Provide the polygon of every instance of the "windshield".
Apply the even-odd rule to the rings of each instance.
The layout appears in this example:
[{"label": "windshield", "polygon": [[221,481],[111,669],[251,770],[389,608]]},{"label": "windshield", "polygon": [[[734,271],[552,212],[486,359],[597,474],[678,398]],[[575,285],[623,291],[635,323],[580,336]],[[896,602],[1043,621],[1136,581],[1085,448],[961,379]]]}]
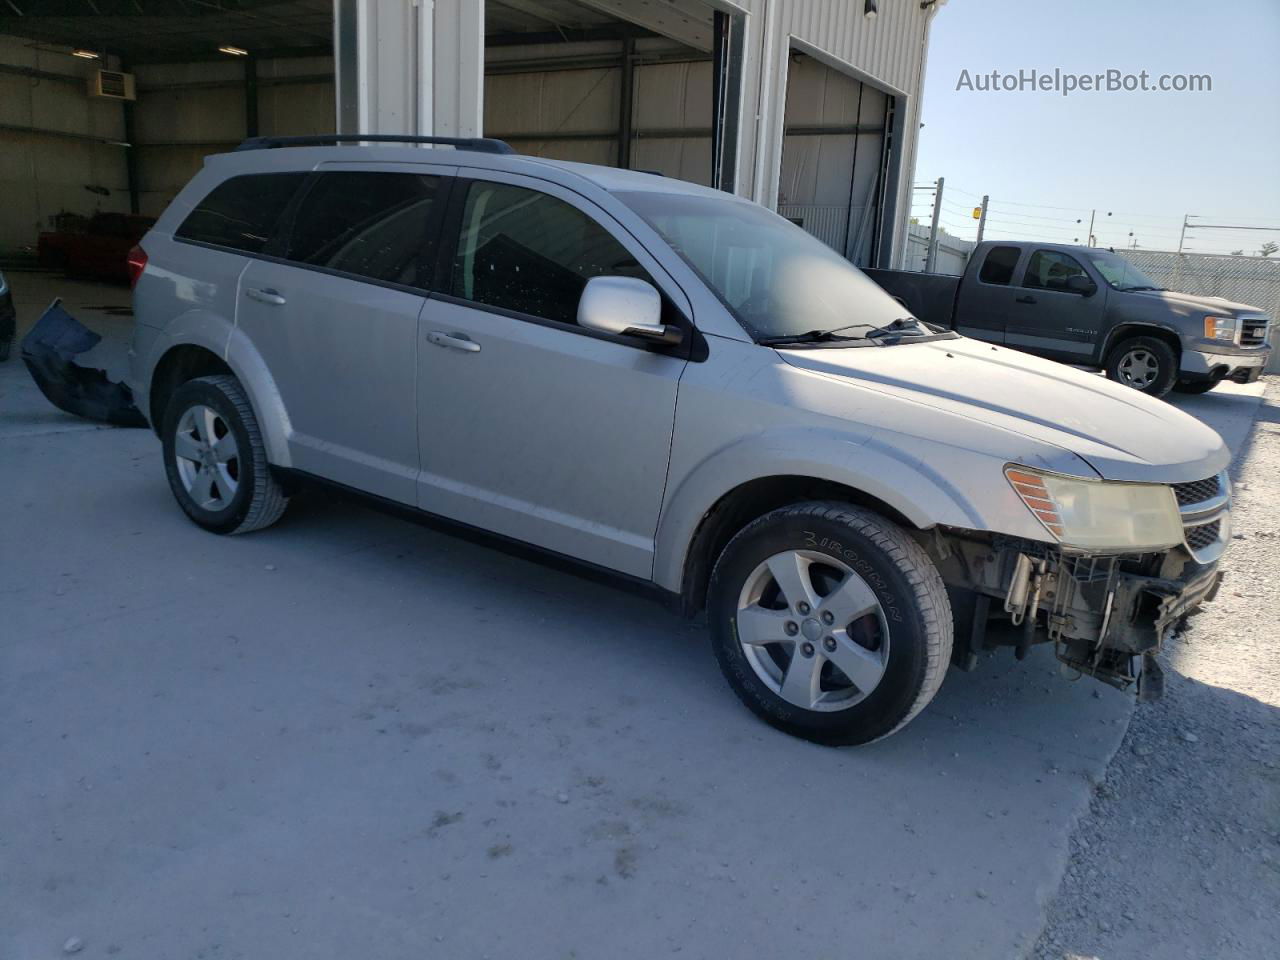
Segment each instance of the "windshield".
[{"label": "windshield", "polygon": [[[821,242],[787,220],[755,204],[740,199],[626,191],[617,196],[654,228],[708,285],[755,339],[799,336],[814,331],[841,330],[841,338],[859,339],[908,315],[908,311],[859,270]],[[934,331],[913,322],[902,334],[930,335]]]},{"label": "windshield", "polygon": [[1122,290],[1145,289],[1161,289],[1157,284],[1129,261],[1117,254],[1106,251],[1089,251],[1088,256],[1110,286]]}]

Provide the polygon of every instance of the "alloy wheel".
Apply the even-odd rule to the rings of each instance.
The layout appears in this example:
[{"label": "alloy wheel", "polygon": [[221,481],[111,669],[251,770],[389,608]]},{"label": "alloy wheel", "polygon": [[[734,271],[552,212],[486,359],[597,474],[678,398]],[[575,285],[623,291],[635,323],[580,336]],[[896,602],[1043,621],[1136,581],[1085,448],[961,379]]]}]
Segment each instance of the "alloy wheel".
[{"label": "alloy wheel", "polygon": [[890,635],[883,608],[866,581],[844,563],[822,552],[791,550],[776,554],[758,565],[745,582],[737,606],[737,637],[746,658],[759,679],[773,692],[794,706],[807,710],[826,712],[845,709],[860,702],[879,685],[887,665]]},{"label": "alloy wheel", "polygon": [[179,419],[176,429],[174,447],[177,469],[184,488],[193,501],[202,509],[216,512],[227,508],[235,496],[239,484],[240,470],[239,452],[234,433],[224,418],[209,406],[198,404],[187,409]]},{"label": "alloy wheel", "polygon": [[1137,347],[1127,352],[1119,362],[1118,369],[1122,383],[1144,391],[1155,381],[1159,373],[1159,361],[1148,349]]}]

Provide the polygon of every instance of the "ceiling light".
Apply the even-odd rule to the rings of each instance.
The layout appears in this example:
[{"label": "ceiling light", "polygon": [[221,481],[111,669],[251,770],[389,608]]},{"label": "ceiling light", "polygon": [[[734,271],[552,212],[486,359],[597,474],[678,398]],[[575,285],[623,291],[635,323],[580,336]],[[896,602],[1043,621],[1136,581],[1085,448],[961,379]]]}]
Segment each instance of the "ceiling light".
[{"label": "ceiling light", "polygon": [[218,50],[223,53],[234,56],[247,56],[249,52],[245,49],[229,45],[219,46]]},{"label": "ceiling light", "polygon": [[864,9],[864,16],[868,19],[873,19],[876,17],[878,10],[877,0],[865,0]]},{"label": "ceiling light", "polygon": [[100,54],[90,50],[77,48],[72,50],[71,55],[74,57],[85,59],[94,60],[100,59]]}]

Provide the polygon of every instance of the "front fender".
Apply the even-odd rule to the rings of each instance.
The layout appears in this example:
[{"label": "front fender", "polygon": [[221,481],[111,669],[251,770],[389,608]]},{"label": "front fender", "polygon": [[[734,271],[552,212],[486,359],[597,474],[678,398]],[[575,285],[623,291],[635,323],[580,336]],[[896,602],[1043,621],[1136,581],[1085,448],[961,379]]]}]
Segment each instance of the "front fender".
[{"label": "front fender", "polygon": [[[776,477],[793,477],[835,482],[869,495],[892,507],[918,529],[941,525],[993,531],[1042,540],[1046,534],[1003,478],[1004,460],[954,447],[934,450],[929,442],[897,435],[892,446],[871,435],[861,437],[835,431],[785,429],[745,437],[717,451],[668,488],[655,545],[654,582],[668,590],[681,590],[688,552],[701,521],[724,496],[747,482]],[[951,477],[974,481],[961,488]]]}]

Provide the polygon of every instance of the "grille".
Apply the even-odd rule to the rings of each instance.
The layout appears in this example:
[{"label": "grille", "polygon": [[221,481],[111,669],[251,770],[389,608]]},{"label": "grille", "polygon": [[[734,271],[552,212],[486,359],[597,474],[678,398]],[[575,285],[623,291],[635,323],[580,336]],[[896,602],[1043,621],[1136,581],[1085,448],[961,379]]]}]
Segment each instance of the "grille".
[{"label": "grille", "polygon": [[1266,342],[1268,330],[1268,321],[1264,319],[1246,319],[1241,320],[1241,326],[1240,345],[1245,346],[1257,346]]},{"label": "grille", "polygon": [[1202,480],[1186,483],[1174,484],[1174,490],[1178,505],[1181,507],[1199,503],[1209,500],[1217,496],[1220,491],[1220,482],[1218,476]]},{"label": "grille", "polygon": [[1203,525],[1187,528],[1185,533],[1187,545],[1194,551],[1202,550],[1216,543],[1219,537],[1220,521],[1214,521]]}]

